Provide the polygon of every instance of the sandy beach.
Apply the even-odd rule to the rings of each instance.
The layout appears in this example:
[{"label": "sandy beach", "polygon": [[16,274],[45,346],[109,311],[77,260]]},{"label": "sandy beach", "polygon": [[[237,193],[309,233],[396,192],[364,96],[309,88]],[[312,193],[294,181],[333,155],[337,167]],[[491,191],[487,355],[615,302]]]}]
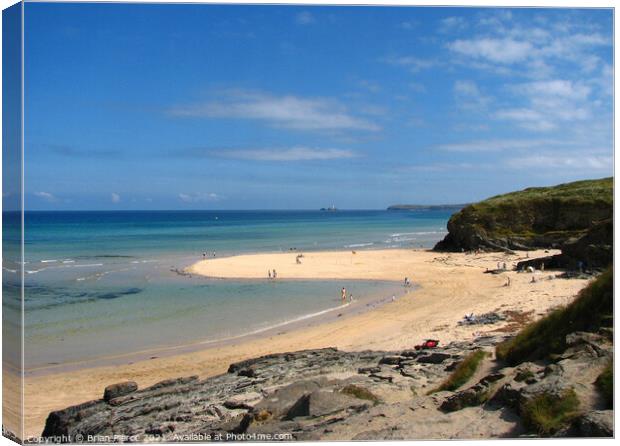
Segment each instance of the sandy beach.
[{"label": "sandy beach", "polygon": [[[549,256],[553,251],[518,252],[514,254],[496,253],[467,254],[440,253],[418,250],[392,249],[386,250],[314,252],[304,253],[301,264],[296,263],[297,252],[245,255],[201,261],[188,268],[188,272],[215,278],[266,278],[268,269],[277,269],[278,280],[297,279],[362,279],[403,281],[406,276],[418,287],[395,301],[363,313],[340,318],[319,325],[301,326],[229,344],[211,347],[189,353],[174,354],[120,364],[82,368],[27,377],[25,381],[25,437],[40,435],[48,412],[93,399],[100,398],[106,385],[126,380],[135,380],[141,388],[172,377],[196,375],[206,377],[225,372],[230,363],[264,354],[312,348],[335,347],[345,350],[381,349],[388,350],[410,348],[427,338],[439,339],[441,343],[471,339],[477,335],[506,326],[510,321],[488,326],[457,326],[465,314],[495,311],[512,311],[534,319],[546,313],[550,308],[568,303],[577,292],[586,285],[587,280],[554,278],[558,271],[535,272],[536,282],[532,283],[532,274],[511,271],[500,274],[484,274],[486,269],[493,269],[505,262],[510,270],[521,259]],[[510,286],[504,285],[510,277]]]}]

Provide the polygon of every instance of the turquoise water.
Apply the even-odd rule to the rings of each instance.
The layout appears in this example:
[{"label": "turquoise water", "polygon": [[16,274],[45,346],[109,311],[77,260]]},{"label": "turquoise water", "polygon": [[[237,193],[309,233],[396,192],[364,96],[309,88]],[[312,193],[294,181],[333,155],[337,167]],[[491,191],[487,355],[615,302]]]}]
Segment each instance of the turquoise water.
[{"label": "turquoise water", "polygon": [[[233,281],[184,276],[177,273],[201,258],[203,251],[218,257],[250,252],[274,252],[337,249],[370,249],[408,247],[430,247],[444,235],[449,211],[388,212],[384,211],[348,211],[330,212],[308,211],[206,211],[162,212],[27,212],[25,218],[25,361],[28,369],[144,350],[233,337],[262,330],[340,306],[340,290],[343,285],[361,302],[372,302],[396,293],[400,284],[364,281]],[[4,283],[18,282],[17,266],[9,261],[2,266]],[[5,236],[10,239],[13,219],[18,217],[4,213]]]}]

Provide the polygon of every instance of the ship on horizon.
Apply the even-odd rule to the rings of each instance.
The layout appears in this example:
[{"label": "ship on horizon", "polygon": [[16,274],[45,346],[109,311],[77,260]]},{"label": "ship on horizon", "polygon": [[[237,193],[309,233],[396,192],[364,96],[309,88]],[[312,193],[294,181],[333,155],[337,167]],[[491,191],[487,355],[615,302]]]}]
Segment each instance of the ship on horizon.
[{"label": "ship on horizon", "polygon": [[326,208],[321,208],[320,211],[325,211],[334,212],[339,210],[332,204],[330,207]]}]

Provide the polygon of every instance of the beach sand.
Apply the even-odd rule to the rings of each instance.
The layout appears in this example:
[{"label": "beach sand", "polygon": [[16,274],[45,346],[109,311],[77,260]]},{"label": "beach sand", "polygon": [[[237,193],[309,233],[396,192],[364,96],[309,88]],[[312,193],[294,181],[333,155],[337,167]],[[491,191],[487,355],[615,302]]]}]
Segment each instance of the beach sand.
[{"label": "beach sand", "polygon": [[[233,344],[215,346],[190,353],[175,354],[127,363],[56,372],[27,377],[25,381],[25,428],[27,436],[40,436],[48,412],[93,399],[101,398],[106,385],[132,379],[143,388],[167,378],[195,375],[206,377],[226,372],[229,363],[270,353],[322,347],[336,347],[343,350],[394,350],[410,348],[427,338],[439,339],[441,343],[471,339],[476,335],[507,325],[510,321],[490,326],[457,326],[465,314],[512,310],[518,313],[526,313],[532,318],[539,317],[555,306],[567,304],[588,281],[577,279],[547,279],[558,273],[553,271],[536,272],[537,283],[531,283],[532,274],[512,272],[497,274],[484,274],[485,270],[497,268],[497,262],[506,262],[509,268],[526,257],[526,253],[440,253],[418,250],[392,250],[321,252],[304,253],[301,265],[296,263],[297,252],[247,255],[201,261],[187,269],[189,273],[220,278],[266,278],[268,269],[277,269],[278,280],[295,279],[373,279],[403,281],[406,276],[418,287],[395,301],[360,314],[339,318],[319,325],[303,326],[241,340]],[[543,257],[555,253],[542,251],[529,252],[529,258]],[[511,281],[511,286],[504,286],[507,276]]]}]

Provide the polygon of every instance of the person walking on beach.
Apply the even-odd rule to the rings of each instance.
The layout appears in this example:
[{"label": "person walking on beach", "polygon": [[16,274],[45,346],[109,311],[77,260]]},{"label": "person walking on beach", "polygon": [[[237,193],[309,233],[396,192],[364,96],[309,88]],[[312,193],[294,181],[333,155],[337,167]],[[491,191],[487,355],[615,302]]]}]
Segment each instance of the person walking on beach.
[{"label": "person walking on beach", "polygon": [[271,270],[268,270],[268,279],[272,279],[272,275]]},{"label": "person walking on beach", "polygon": [[343,287],[341,291],[341,299],[343,304],[347,302],[346,301],[347,293],[346,288]]},{"label": "person walking on beach", "polygon": [[275,269],[273,269],[273,271],[272,275],[273,279],[276,279],[277,278],[277,274]]}]

